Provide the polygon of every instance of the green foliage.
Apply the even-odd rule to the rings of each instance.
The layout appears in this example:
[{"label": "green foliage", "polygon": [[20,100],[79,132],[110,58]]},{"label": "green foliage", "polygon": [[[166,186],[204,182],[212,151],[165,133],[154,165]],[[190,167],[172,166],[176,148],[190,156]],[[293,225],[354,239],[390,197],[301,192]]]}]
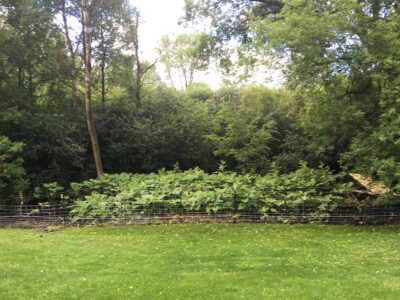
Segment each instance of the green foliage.
[{"label": "green foliage", "polygon": [[208,112],[208,104],[184,97],[171,89],[163,88],[149,95],[142,103],[141,112],[137,111],[133,103],[125,101],[115,101],[107,105],[98,113],[99,119],[97,123],[100,140],[103,149],[104,163],[106,170],[113,173],[124,172],[153,172],[162,168],[171,169],[177,162],[183,169],[192,168],[198,166],[208,170],[215,169],[211,147],[207,143],[203,136],[211,133],[212,125]]},{"label": "green foliage", "polygon": [[194,33],[190,34],[181,34],[173,38],[166,35],[161,38],[159,50],[160,54],[160,60],[165,66],[169,80],[171,80],[172,85],[175,86],[171,74],[173,70],[179,71],[178,72],[180,80],[184,82],[184,87],[189,87],[193,82],[195,73],[206,69],[209,63],[213,41],[204,33]]},{"label": "green foliage", "polygon": [[100,179],[86,181],[82,183],[72,185],[72,197],[77,199],[72,206],[72,216],[77,220],[88,218],[120,218],[162,213],[178,214],[182,213],[201,212],[209,214],[228,213],[272,213],[286,208],[290,213],[300,212],[303,207],[311,207],[313,213],[327,213],[345,200],[346,194],[351,186],[339,182],[340,176],[334,175],[325,167],[312,169],[303,164],[296,172],[285,175],[279,174],[276,169],[271,173],[264,177],[256,175],[238,175],[237,173],[220,171],[212,174],[208,174],[198,168],[186,171],[162,171],[146,175],[123,174],[117,175],[106,175]]},{"label": "green foliage", "polygon": [[354,170],[360,173],[366,174],[385,183],[388,186],[400,192],[400,138],[398,129],[400,125],[400,80],[393,80],[384,90],[379,109],[383,111],[375,125],[369,126],[365,132],[360,132],[353,140],[349,151],[345,153],[341,156],[342,165],[348,170]]},{"label": "green foliage", "polygon": [[[46,180],[68,181],[82,172],[84,148],[78,142],[78,129],[73,121],[69,100],[67,94],[69,72],[68,67],[68,60],[63,37],[53,22],[52,11],[48,1],[40,1],[29,0],[25,1],[0,1],[0,8],[3,12],[0,23],[0,82],[0,132],[13,140],[22,141],[25,145],[22,154],[26,171],[34,184]],[[11,193],[8,197],[14,197]]]},{"label": "green foliage", "polygon": [[[167,87],[150,63],[138,61],[130,49],[135,42],[136,26],[128,15],[138,12],[123,0],[101,1],[93,9],[93,110],[105,171],[110,173],[129,172],[151,173],[163,168],[172,169],[177,162],[183,170],[199,167],[208,172],[216,172],[220,160],[226,161],[226,171],[264,175],[269,174],[271,181],[275,164],[284,175],[296,176],[301,160],[317,170],[323,164],[336,173],[354,171],[380,180],[396,192],[400,191],[400,151],[399,147],[400,105],[399,57],[400,53],[399,6],[397,0],[344,0],[322,1],[288,0],[187,0],[185,22],[209,22],[210,32],[163,38],[160,48],[161,60],[168,73],[178,69],[187,88],[182,91]],[[60,1],[36,0],[0,1],[0,132],[14,141],[20,141],[26,146],[6,162],[22,168],[22,159],[30,182],[30,191],[44,182],[58,182],[66,187],[71,181],[79,181],[92,177],[94,169],[89,140],[85,128],[82,88],[84,81],[81,71],[81,47],[76,47],[77,85],[77,114],[71,104],[71,61],[59,21]],[[196,71],[207,68],[212,57],[227,68],[239,67],[276,64],[283,69],[286,81],[279,92],[259,85],[238,86],[227,83],[215,92],[206,85],[192,82]],[[2,186],[2,198],[13,198],[24,190],[23,175],[6,173]],[[65,1],[71,24],[79,18],[80,9],[76,1]],[[192,205],[208,206],[208,211],[215,210],[212,205],[220,195],[199,194],[192,199],[204,198],[205,203]],[[306,195],[296,194],[292,197],[312,199],[322,197],[317,191]],[[42,197],[59,198],[42,191]],[[140,87],[140,106],[135,105]],[[78,35],[73,37],[73,44],[79,45]],[[296,185],[296,179],[281,184]],[[100,202],[108,201],[99,192]],[[270,201],[282,201],[283,193],[276,199]]]},{"label": "green foliage", "polygon": [[285,108],[283,103],[279,103],[279,99],[284,95],[261,86],[249,86],[241,91],[241,100],[238,106],[233,106],[225,105],[216,115],[214,134],[208,135],[208,138],[215,146],[214,154],[218,157],[223,159],[227,162],[229,167],[241,172],[256,172],[260,174],[265,174],[269,169],[273,161],[274,157],[279,151],[280,138],[284,133],[287,122],[285,115]]},{"label": "green foliage", "polygon": [[185,95],[190,99],[192,99],[198,101],[205,101],[210,100],[214,97],[214,93],[212,89],[207,85],[203,83],[193,83],[184,91]]},{"label": "green foliage", "polygon": [[34,191],[34,198],[38,199],[40,202],[40,200],[44,200],[47,202],[58,203],[63,201],[64,200],[63,193],[65,189],[57,183],[55,182],[51,182],[53,183],[46,183],[41,187],[36,187]]},{"label": "green foliage", "polygon": [[23,143],[10,141],[6,136],[0,136],[0,204],[8,204],[12,203],[11,197],[16,197],[22,194],[27,187],[28,183],[25,170],[23,167],[23,160],[21,157],[23,147]]},{"label": "green foliage", "polygon": [[[229,69],[235,66],[231,62],[231,55],[233,49],[231,41],[239,42],[242,45],[251,45],[255,38],[250,29],[252,22],[253,16],[260,16],[264,18],[276,16],[282,9],[284,1],[278,0],[262,0],[257,1],[239,0],[185,0],[185,14],[183,21],[188,24],[193,23],[195,24],[200,23],[209,22],[211,27],[209,31],[210,38],[214,41],[213,53],[220,61],[221,67]],[[243,58],[243,48],[239,48],[237,52],[239,58]]]},{"label": "green foliage", "polygon": [[[312,167],[324,163],[336,171],[344,169],[371,175],[392,187],[399,185],[398,129],[399,100],[398,62],[400,37],[398,28],[400,23],[398,0],[376,0],[349,1],[345,0],[324,1],[288,0],[280,1],[204,0],[186,0],[185,4],[186,12],[184,20],[188,22],[201,22],[212,20],[209,34],[216,39],[215,55],[223,58],[222,53],[228,51],[232,40],[241,43],[241,49],[247,49],[251,55],[248,61],[255,60],[262,64],[273,61],[281,65],[285,73],[286,85],[293,93],[296,110],[286,122],[286,132],[278,132],[282,139],[271,144],[281,144],[279,153],[273,159],[286,171],[291,171],[300,160],[306,160]],[[243,159],[247,149],[238,152],[231,140],[239,141],[236,136],[232,139],[224,132],[213,133],[217,153],[229,162],[228,156]],[[237,134],[249,143],[249,131],[256,132],[256,127],[237,121],[243,132]],[[262,154],[252,161],[263,165]],[[239,63],[247,60],[245,51],[243,57],[239,57]],[[240,115],[233,118],[246,119]]]}]

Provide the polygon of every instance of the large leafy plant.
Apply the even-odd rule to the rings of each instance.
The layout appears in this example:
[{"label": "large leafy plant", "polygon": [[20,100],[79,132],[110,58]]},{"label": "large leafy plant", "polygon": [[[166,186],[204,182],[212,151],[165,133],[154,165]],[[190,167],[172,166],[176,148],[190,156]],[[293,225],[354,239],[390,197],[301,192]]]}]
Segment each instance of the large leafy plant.
[{"label": "large leafy plant", "polygon": [[71,193],[76,200],[72,206],[72,215],[76,220],[90,218],[100,218],[115,219],[155,215],[200,213],[209,214],[267,214],[276,212],[283,209],[296,213],[307,207],[313,213],[326,213],[333,209],[345,199],[349,186],[339,183],[340,176],[332,174],[325,166],[314,170],[303,163],[296,172],[285,175],[280,174],[276,168],[269,174],[265,176],[247,174],[243,175],[232,172],[221,171],[209,174],[197,168],[183,172],[178,170],[168,171],[163,171],[146,175],[124,174],[116,175],[106,175],[99,179],[86,181],[78,184],[73,184]]}]

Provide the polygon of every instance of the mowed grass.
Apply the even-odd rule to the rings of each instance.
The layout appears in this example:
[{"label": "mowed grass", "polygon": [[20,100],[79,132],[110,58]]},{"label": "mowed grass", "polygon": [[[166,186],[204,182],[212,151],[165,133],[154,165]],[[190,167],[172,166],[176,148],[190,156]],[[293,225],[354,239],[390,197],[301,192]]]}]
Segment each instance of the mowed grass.
[{"label": "mowed grass", "polygon": [[183,225],[97,228],[72,228],[49,233],[28,230],[0,229],[0,299],[400,299],[400,227],[361,227],[310,225],[215,224],[211,225]]}]

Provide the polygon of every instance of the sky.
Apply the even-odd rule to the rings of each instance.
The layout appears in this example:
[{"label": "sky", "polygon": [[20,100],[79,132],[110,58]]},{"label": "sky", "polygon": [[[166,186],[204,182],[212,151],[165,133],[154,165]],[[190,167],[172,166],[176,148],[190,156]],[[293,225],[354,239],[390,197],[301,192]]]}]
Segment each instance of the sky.
[{"label": "sky", "polygon": [[179,33],[183,32],[185,30],[177,24],[179,19],[183,14],[184,0],[130,0],[131,4],[140,9],[141,17],[140,31],[139,32],[143,58],[151,61],[157,59],[157,54],[154,48],[157,47],[159,41],[162,35],[166,34]]},{"label": "sky", "polygon": [[[171,34],[175,35],[189,31],[178,24],[179,19],[184,15],[184,0],[130,0],[131,4],[138,8],[141,14],[141,23],[139,29],[139,42],[140,40],[142,58],[151,62],[155,61],[158,55],[155,49],[158,45],[161,38],[164,34]],[[222,81],[222,77],[216,69],[205,72],[199,72],[195,77],[195,82],[204,82],[214,89],[220,87]],[[158,64],[157,69],[162,78],[166,80],[165,72],[160,64]],[[176,73],[174,80],[179,87],[179,80]]]},{"label": "sky", "polygon": [[[139,9],[141,14],[141,22],[139,30],[139,42],[140,40],[142,58],[151,62],[155,61],[158,55],[156,49],[159,44],[160,38],[165,34],[171,34],[175,35],[189,31],[182,26],[177,24],[179,20],[184,14],[184,0],[130,0],[130,3]],[[256,73],[252,81],[259,83],[263,83],[272,88],[279,88],[284,79],[280,71],[272,71],[267,69],[262,72]],[[203,72],[198,72],[194,79],[195,82],[204,82],[214,89],[218,89],[222,85],[223,77],[219,71],[214,66],[207,71]],[[157,70],[164,80],[168,81],[161,64],[157,64]],[[174,79],[176,85],[179,86],[178,74],[175,74]],[[269,81],[266,81],[266,73],[268,73]],[[199,28],[198,30],[203,30]]]}]

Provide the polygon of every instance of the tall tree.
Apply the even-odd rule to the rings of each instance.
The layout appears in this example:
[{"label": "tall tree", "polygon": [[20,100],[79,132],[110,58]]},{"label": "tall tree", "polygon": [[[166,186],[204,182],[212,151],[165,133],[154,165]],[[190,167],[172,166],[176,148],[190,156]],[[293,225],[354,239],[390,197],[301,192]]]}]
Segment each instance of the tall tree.
[{"label": "tall tree", "polygon": [[164,65],[168,76],[173,86],[174,86],[172,74],[173,70],[176,70],[182,83],[183,87],[187,88],[189,86],[193,83],[196,72],[204,70],[208,67],[209,63],[212,45],[212,40],[204,33],[193,33],[191,34],[184,34],[178,35],[175,39],[171,39],[168,35],[162,37],[159,49],[160,56],[160,60]]},{"label": "tall tree", "polygon": [[104,105],[107,99],[107,70],[112,59],[118,54],[121,47],[117,44],[121,44],[121,31],[123,31],[123,22],[129,6],[124,0],[97,0],[96,6],[93,12],[94,13],[92,38],[95,42],[96,46],[93,50],[93,58],[98,64],[100,71],[101,101]]},{"label": "tall tree", "polygon": [[82,19],[83,48],[84,52],[85,70],[85,107],[86,111],[87,125],[90,137],[92,148],[92,150],[96,168],[97,176],[100,177],[103,175],[103,166],[100,151],[98,139],[93,117],[92,104],[92,37],[91,33],[92,17],[93,5],[97,2],[92,2],[89,4],[87,0],[81,0],[80,4]]},{"label": "tall tree", "polygon": [[140,12],[135,8],[130,8],[127,20],[127,30],[125,34],[125,45],[128,50],[133,50],[134,54],[135,64],[135,86],[134,90],[135,96],[135,101],[137,108],[140,108],[144,97],[143,92],[144,79],[145,79],[147,73],[155,66],[156,62],[150,63],[143,62],[141,59],[139,36],[140,16]]},{"label": "tall tree", "polygon": [[73,38],[70,32],[70,25],[68,19],[68,13],[67,0],[61,0],[60,7],[63,23],[63,32],[65,36],[66,43],[70,58],[71,80],[71,100],[74,117],[76,123],[79,131],[80,126],[79,125],[79,118],[78,101],[77,88],[78,75],[77,56],[81,38],[81,34],[74,45]]},{"label": "tall tree", "polygon": [[55,12],[53,3],[46,0],[24,0],[12,1],[0,0],[0,8],[2,12],[0,30],[0,132],[8,137],[13,141],[22,141],[26,146],[23,151],[24,166],[29,174],[33,181],[41,181],[45,176],[49,180],[58,180],[62,171],[64,179],[78,178],[83,169],[83,147],[77,142],[76,128],[73,117],[70,102],[66,101],[69,87],[70,77],[69,57],[66,49],[64,37],[55,23],[55,15],[59,10],[59,5]]}]

